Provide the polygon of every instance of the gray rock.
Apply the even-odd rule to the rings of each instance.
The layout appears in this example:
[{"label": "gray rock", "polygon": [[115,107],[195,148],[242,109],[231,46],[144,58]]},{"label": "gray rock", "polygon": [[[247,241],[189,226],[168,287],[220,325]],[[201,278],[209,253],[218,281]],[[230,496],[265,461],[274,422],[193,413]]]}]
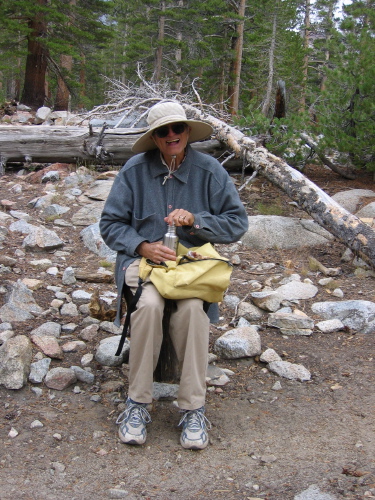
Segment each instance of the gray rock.
[{"label": "gray rock", "polygon": [[81,226],[89,226],[99,222],[104,205],[104,202],[99,202],[95,203],[89,204],[83,207],[77,212],[72,216],[71,221],[74,225]]},{"label": "gray rock", "polygon": [[46,106],[41,106],[37,111],[35,117],[35,124],[40,124],[47,120],[51,113],[52,112],[50,108]]},{"label": "gray rock", "polygon": [[268,363],[275,361],[280,361],[282,360],[280,356],[278,355],[274,349],[268,348],[261,354],[260,359],[261,362]]},{"label": "gray rock", "polygon": [[2,332],[8,330],[12,330],[12,326],[11,323],[7,322],[4,322],[0,324],[0,332]]},{"label": "gray rock", "polygon": [[30,333],[31,336],[52,336],[56,338],[59,338],[61,333],[61,326],[59,323],[51,322],[47,322],[32,330]]},{"label": "gray rock", "polygon": [[230,380],[230,379],[223,369],[217,366],[209,364],[207,368],[206,375],[206,381],[207,385],[216,386],[223,386],[227,384]]},{"label": "gray rock", "polygon": [[12,389],[14,390],[22,388],[26,384],[30,369],[32,354],[32,348],[29,339],[23,335],[19,335],[6,341],[0,348],[0,385],[4,385],[8,389]]},{"label": "gray rock", "polygon": [[356,213],[356,216],[360,218],[375,218],[375,202],[372,202],[368,204]]},{"label": "gray rock", "polygon": [[275,291],[281,298],[281,300],[304,300],[312,298],[316,295],[318,291],[317,287],[311,284],[298,281],[292,281],[288,283],[280,286]]},{"label": "gray rock", "polygon": [[60,310],[60,314],[63,316],[70,316],[74,317],[78,315],[79,313],[77,307],[74,303],[70,302],[69,303],[65,303],[61,308]]},{"label": "gray rock", "polygon": [[26,321],[33,318],[41,313],[42,309],[36,302],[33,297],[32,291],[28,289],[26,285],[20,280],[15,283],[7,283],[6,285],[7,293],[6,302],[0,309],[0,319],[5,322],[18,321]]},{"label": "gray rock", "polygon": [[112,335],[116,335],[121,334],[123,329],[120,325],[120,327],[118,327],[111,322],[105,321],[104,321],[100,323],[100,328],[105,331],[112,334]]},{"label": "gray rock", "polygon": [[47,374],[44,381],[46,386],[51,389],[59,390],[63,390],[73,384],[76,383],[77,379],[74,371],[68,368],[58,367],[51,369]]},{"label": "gray rock", "polygon": [[223,301],[225,305],[226,306],[233,310],[237,307],[240,302],[240,298],[234,295],[228,294],[226,294]]},{"label": "gray rock", "polygon": [[55,195],[53,193],[43,196],[35,198],[29,202],[28,203],[27,205],[31,208],[36,209],[43,209],[52,203],[53,200]]},{"label": "gray rock", "polygon": [[110,488],[108,492],[110,500],[111,499],[129,499],[129,492],[126,490],[114,488]]},{"label": "gray rock", "polygon": [[258,249],[273,248],[286,249],[306,247],[313,247],[317,245],[325,244],[332,240],[333,236],[313,221],[294,218],[275,216],[266,216],[260,215],[248,217],[249,223],[249,229],[242,239],[243,244],[248,247]]},{"label": "gray rock", "polygon": [[87,292],[83,290],[75,290],[72,294],[72,299],[74,303],[79,305],[82,304],[89,304],[92,296],[92,294]]},{"label": "gray rock", "polygon": [[236,326],[239,328],[243,327],[247,327],[251,326],[251,324],[248,320],[243,317],[240,317]]},{"label": "gray rock", "polygon": [[69,207],[65,207],[57,204],[51,204],[43,210],[43,214],[42,212],[43,217],[52,217],[56,216],[61,215],[68,212],[70,209]]},{"label": "gray rock", "polygon": [[340,319],[345,326],[351,329],[365,334],[374,333],[375,331],[375,302],[357,300],[348,300],[350,301],[330,302],[332,301],[314,303],[311,310],[325,320],[332,319]]},{"label": "gray rock", "polygon": [[174,384],[162,383],[154,382],[153,385],[153,399],[157,401],[162,399],[169,400],[174,400],[176,399],[178,394],[179,386],[178,384]]},{"label": "gray rock", "polygon": [[50,183],[58,182],[60,179],[60,172],[57,170],[51,170],[49,171],[44,173],[41,179],[41,182],[45,184]]},{"label": "gray rock", "polygon": [[10,215],[16,219],[21,220],[23,220],[27,222],[32,219],[31,218],[31,217],[28,213],[19,211],[12,210],[8,213],[10,213]]},{"label": "gray rock", "polygon": [[251,322],[253,321],[257,321],[261,320],[264,315],[264,310],[251,303],[247,302],[241,302],[238,307],[237,312],[238,315],[242,317]]},{"label": "gray rock", "polygon": [[56,233],[43,227],[38,227],[28,234],[24,240],[22,245],[26,250],[33,251],[50,251],[64,246],[64,242],[60,239]]},{"label": "gray rock", "polygon": [[281,300],[282,300],[280,296],[277,292],[270,290],[271,291],[252,292],[251,295],[252,300],[258,308],[271,312],[276,312],[280,307]]},{"label": "gray rock", "polygon": [[15,336],[15,332],[12,330],[3,330],[5,331],[0,331],[0,345],[1,345],[5,342],[11,338]]},{"label": "gray rock", "polygon": [[88,353],[84,355],[83,355],[81,359],[81,364],[83,367],[87,367],[92,361],[94,359],[94,355],[92,353]]},{"label": "gray rock", "polygon": [[268,364],[268,368],[273,372],[280,376],[288,379],[293,380],[307,381],[311,379],[311,375],[309,371],[302,365],[298,364],[294,364],[286,361],[274,361]]},{"label": "gray rock", "polygon": [[9,230],[12,232],[18,232],[22,234],[28,234],[35,230],[37,226],[32,225],[27,222],[24,220],[17,220],[17,221],[13,223],[9,226]]},{"label": "gray rock", "polygon": [[86,349],[86,345],[85,342],[81,341],[74,340],[66,343],[61,346],[62,351],[66,353],[77,352],[81,351]]},{"label": "gray rock", "polygon": [[100,234],[99,227],[99,223],[97,222],[89,226],[81,231],[80,235],[82,239],[84,245],[91,251],[96,254],[100,257],[107,260],[109,262],[115,262],[117,253],[110,249],[104,242]]},{"label": "gray rock", "polygon": [[330,333],[344,329],[345,325],[340,320],[336,318],[336,319],[322,321],[317,323],[316,326],[322,333]]},{"label": "gray rock", "polygon": [[51,361],[51,359],[49,358],[44,358],[40,360],[31,364],[31,367],[29,377],[29,381],[33,383],[41,383],[48,372]]},{"label": "gray rock", "polygon": [[121,335],[117,335],[102,340],[99,345],[96,351],[95,356],[95,360],[102,365],[107,366],[118,366],[122,364],[125,356],[129,351],[130,347],[130,342],[126,338],[122,352],[120,356],[115,356],[119,343]]},{"label": "gray rock", "polygon": [[238,328],[230,330],[216,340],[214,347],[215,353],[219,355],[221,358],[232,359],[255,356],[261,353],[261,342],[260,337],[255,327],[248,327]]},{"label": "gray rock", "polygon": [[303,329],[310,329],[314,328],[314,322],[312,319],[305,315],[293,313],[281,313],[278,312],[269,314],[268,319],[268,326],[272,326],[277,328],[290,329],[296,329],[294,328]]},{"label": "gray rock", "polygon": [[69,266],[64,270],[62,278],[62,283],[65,285],[71,285],[76,283],[75,272],[73,268],[74,267]]},{"label": "gray rock", "polygon": [[314,485],[311,485],[308,489],[303,491],[294,497],[294,500],[337,500],[337,497],[332,495],[328,493],[325,493],[320,490],[318,486]]},{"label": "gray rock", "polygon": [[353,190],[342,191],[337,193],[332,196],[332,199],[338,203],[344,208],[351,213],[356,213],[363,198],[375,198],[375,192],[371,190],[357,189],[351,189]]},{"label": "gray rock", "polygon": [[84,194],[89,198],[96,200],[105,201],[108,197],[110,191],[114,181],[113,178],[109,180],[98,180],[93,183],[90,187]]},{"label": "gray rock", "polygon": [[93,384],[95,380],[95,375],[86,370],[78,366],[71,366],[70,369],[73,370],[76,376],[77,380],[88,384]]},{"label": "gray rock", "polygon": [[52,261],[49,259],[45,259],[47,258],[43,259],[33,260],[29,261],[29,264],[36,269],[43,271],[45,271],[52,265]]}]

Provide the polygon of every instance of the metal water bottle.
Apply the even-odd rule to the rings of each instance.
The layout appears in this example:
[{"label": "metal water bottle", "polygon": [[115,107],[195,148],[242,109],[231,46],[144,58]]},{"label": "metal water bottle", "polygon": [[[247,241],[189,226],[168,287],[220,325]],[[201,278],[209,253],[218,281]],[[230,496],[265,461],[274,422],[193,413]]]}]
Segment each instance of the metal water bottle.
[{"label": "metal water bottle", "polygon": [[169,249],[174,250],[177,254],[177,248],[179,239],[177,235],[176,234],[176,228],[174,224],[173,222],[173,224],[168,226],[168,230],[163,239],[163,244],[169,248]]}]

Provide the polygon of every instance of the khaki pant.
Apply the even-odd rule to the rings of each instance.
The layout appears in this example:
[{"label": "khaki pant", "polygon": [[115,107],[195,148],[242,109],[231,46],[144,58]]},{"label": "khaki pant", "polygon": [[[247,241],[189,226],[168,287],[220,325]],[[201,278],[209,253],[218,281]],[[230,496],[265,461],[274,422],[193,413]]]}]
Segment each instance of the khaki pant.
[{"label": "khaki pant", "polygon": [[[199,299],[186,299],[176,301],[177,310],[172,312],[170,321],[169,332],[181,369],[181,375],[177,402],[180,409],[191,410],[199,408],[205,404],[206,384],[206,374],[208,359],[209,325],[209,319],[203,309],[203,301]],[[129,363],[129,391],[128,396],[133,400],[140,403],[152,403],[153,376],[158,360],[163,336],[162,323],[164,307],[164,301],[152,283],[148,282],[143,285],[143,290],[136,309],[131,316],[131,343]],[[138,277],[139,259],[128,267],[125,274],[125,281],[134,294],[138,286]]]}]

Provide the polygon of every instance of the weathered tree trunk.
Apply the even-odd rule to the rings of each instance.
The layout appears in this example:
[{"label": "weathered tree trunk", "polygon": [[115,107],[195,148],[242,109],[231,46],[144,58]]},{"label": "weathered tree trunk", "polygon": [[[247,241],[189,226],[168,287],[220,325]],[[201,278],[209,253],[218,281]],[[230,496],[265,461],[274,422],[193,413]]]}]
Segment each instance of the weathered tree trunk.
[{"label": "weathered tree trunk", "polygon": [[[34,107],[38,107],[43,106],[45,99],[45,79],[47,67],[47,60],[48,54],[47,50],[41,41],[46,33],[47,27],[43,12],[42,10],[33,17],[29,23],[30,33],[28,36],[28,53],[26,61],[26,65],[24,85],[21,101],[24,104]],[[48,0],[37,0],[37,4],[44,8],[48,4]]]},{"label": "weathered tree trunk", "polygon": [[375,233],[370,226],[364,223],[357,217],[346,210],[331,198],[322,190],[298,171],[289,166],[286,162],[272,154],[265,147],[258,147],[255,141],[247,137],[238,130],[209,115],[205,115],[200,111],[191,106],[184,106],[195,119],[200,119],[209,123],[215,128],[216,138],[223,142],[240,157],[245,159],[254,169],[280,188],[321,226],[332,234],[345,245],[375,268]]},{"label": "weathered tree trunk", "polygon": [[70,92],[67,84],[65,79],[72,69],[73,63],[72,56],[68,55],[60,55],[60,67],[67,72],[63,74],[59,74],[58,79],[57,91],[55,100],[54,109],[55,111],[69,110],[70,106]]},{"label": "weathered tree trunk", "polygon": [[[75,163],[83,160],[113,163],[118,165],[123,163],[133,155],[131,149],[136,139],[141,135],[142,129],[133,128],[129,129],[121,128],[104,130],[97,128],[90,130],[84,127],[70,127],[30,126],[10,127],[6,125],[0,125],[0,155],[3,163],[32,161],[37,162],[56,162]],[[193,144],[193,147],[216,157],[223,153],[224,149],[221,143],[216,140]]]},{"label": "weathered tree trunk", "polygon": [[353,170],[347,168],[343,168],[338,165],[334,162],[326,157],[319,147],[317,143],[310,137],[306,133],[301,133],[300,136],[303,141],[311,148],[313,149],[323,163],[327,166],[333,171],[348,179],[355,179],[356,176]]},{"label": "weathered tree trunk", "polygon": [[306,105],[306,87],[308,74],[309,52],[308,54],[309,49],[310,37],[310,8],[311,0],[305,0],[305,8],[304,31],[304,49],[305,51],[303,67],[303,76],[301,93],[300,102],[300,110],[301,112],[305,111]]},{"label": "weathered tree trunk", "polygon": [[262,108],[262,114],[267,117],[270,107],[271,101],[271,97],[273,85],[274,69],[274,64],[276,41],[277,17],[277,11],[275,6],[275,9],[273,19],[272,35],[270,48],[269,53],[269,67],[266,94]]},{"label": "weathered tree trunk", "polygon": [[156,51],[155,64],[154,81],[159,82],[161,78],[162,72],[163,47],[165,32],[165,14],[164,16],[165,8],[165,3],[163,0],[160,7],[161,9],[161,14],[159,20],[158,46]]},{"label": "weathered tree trunk", "polygon": [[238,15],[242,18],[238,21],[236,35],[234,39],[234,43],[235,57],[232,64],[231,78],[233,78],[233,83],[228,90],[230,101],[229,107],[230,111],[233,116],[237,114],[239,105],[240,83],[242,63],[243,42],[244,34],[245,13],[246,5],[246,0],[240,0],[238,10]]},{"label": "weathered tree trunk", "polygon": [[277,83],[277,85],[275,107],[273,118],[279,118],[277,119],[284,118],[286,115],[286,95],[285,82],[281,80],[280,79]]}]

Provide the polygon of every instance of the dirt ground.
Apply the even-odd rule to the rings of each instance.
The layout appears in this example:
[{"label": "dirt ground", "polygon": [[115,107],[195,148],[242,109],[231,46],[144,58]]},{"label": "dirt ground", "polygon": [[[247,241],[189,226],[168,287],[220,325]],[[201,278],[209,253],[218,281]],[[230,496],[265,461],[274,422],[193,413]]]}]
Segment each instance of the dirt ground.
[{"label": "dirt ground", "polygon": [[[200,498],[235,500],[242,499],[293,500],[295,496],[313,485],[337,499],[360,500],[375,497],[375,411],[374,336],[351,331],[323,334],[316,331],[309,337],[285,337],[264,324],[260,332],[263,350],[271,346],[287,361],[303,364],[312,374],[312,381],[300,383],[281,378],[269,372],[258,359],[218,360],[217,365],[234,371],[228,384],[207,394],[206,414],[212,424],[209,448],[200,452],[184,451],[179,444],[179,411],[169,400],[154,403],[146,445],[139,447],[126,446],[119,441],[115,421],[127,390],[126,369],[106,368],[92,362],[96,383],[92,388],[80,383],[81,393],[73,393],[73,387],[60,392],[43,387],[43,394],[37,398],[29,384],[16,392],[0,387],[0,500],[98,500],[110,498],[181,500]],[[339,260],[346,248],[340,242],[307,251],[283,251],[272,249],[263,252],[243,251],[240,265],[236,267],[229,292],[243,298],[249,291],[243,282],[252,278],[264,282],[274,274],[285,274],[292,271],[311,278],[315,284],[321,278],[308,272],[307,258],[310,253],[327,267],[341,267],[342,273],[337,280],[345,299],[375,300],[374,278],[359,279],[354,276],[354,267]],[[295,208],[286,196],[264,179],[258,179],[242,196],[250,216],[277,207],[279,215],[306,217],[305,213]],[[320,167],[309,167],[304,173],[329,194],[352,188],[374,189],[371,175],[361,174],[356,181],[348,181]],[[80,242],[80,227],[68,232],[69,266],[97,270],[100,262]],[[31,184],[21,197],[9,191],[9,182],[19,180],[10,168],[0,182],[0,198],[17,201],[17,210],[23,210],[41,186]],[[234,312],[221,306],[221,323],[211,326],[211,343],[229,328]],[[58,319],[49,316],[13,326],[17,333],[26,334],[43,322]],[[299,306],[311,316],[311,303],[331,299],[330,291],[319,287],[319,294],[312,300],[303,302]],[[33,293],[37,303],[47,310],[54,293],[42,288]],[[250,274],[249,265],[263,262],[275,262],[277,267],[261,275]],[[12,257],[23,239],[13,235],[1,252]],[[79,364],[82,353],[68,355],[64,361],[53,362],[50,367]],[[17,277],[38,277],[26,264],[20,264]],[[84,284],[84,290],[114,290],[114,285]],[[56,278],[45,275],[45,285],[56,284]],[[20,433],[14,438],[8,437],[12,426]],[[43,423],[41,428],[29,428],[36,419]],[[89,400],[95,393],[102,398],[98,403]],[[276,381],[281,382],[281,391],[272,390]],[[94,352],[95,344],[88,342],[88,352]]]}]

